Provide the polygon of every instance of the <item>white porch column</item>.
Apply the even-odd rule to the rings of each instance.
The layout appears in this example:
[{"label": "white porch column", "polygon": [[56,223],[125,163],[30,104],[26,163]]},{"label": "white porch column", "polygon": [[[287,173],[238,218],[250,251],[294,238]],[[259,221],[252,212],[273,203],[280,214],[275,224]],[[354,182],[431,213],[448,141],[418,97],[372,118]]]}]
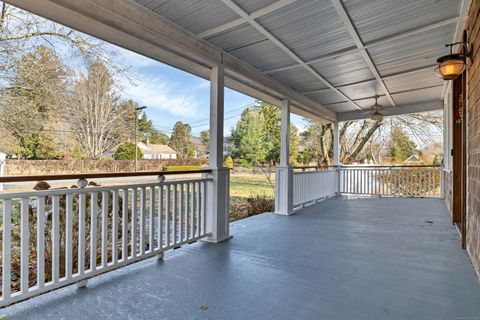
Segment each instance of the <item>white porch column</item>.
[{"label": "white porch column", "polygon": [[280,161],[280,165],[276,171],[275,209],[275,213],[282,215],[291,215],[293,212],[293,169],[289,163],[289,151],[290,129],[290,104],[289,100],[283,100],[281,108],[281,132]]},{"label": "white porch column", "polygon": [[207,216],[206,220],[207,224],[207,231],[212,233],[212,236],[205,239],[207,241],[216,243],[229,239],[229,169],[223,167],[224,111],[224,65],[218,65],[212,68],[210,78],[210,128],[209,151],[209,167],[212,171],[210,177],[214,180],[207,184]]},{"label": "white porch column", "polygon": [[340,166],[340,144],[339,127],[339,123],[334,121],[333,126],[333,165],[336,166],[336,170],[337,184],[336,188],[337,190],[337,195],[340,195],[341,187],[341,174],[342,174]]},{"label": "white porch column", "polygon": [[339,128],[339,124],[338,122],[334,122],[333,125],[333,165],[335,166],[339,166],[340,164],[340,145]]}]

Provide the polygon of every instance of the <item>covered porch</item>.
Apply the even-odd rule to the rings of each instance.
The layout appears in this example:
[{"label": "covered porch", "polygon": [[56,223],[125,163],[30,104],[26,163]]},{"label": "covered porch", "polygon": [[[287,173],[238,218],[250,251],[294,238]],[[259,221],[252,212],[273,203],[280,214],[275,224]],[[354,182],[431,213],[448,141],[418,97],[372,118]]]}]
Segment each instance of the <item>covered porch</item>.
[{"label": "covered porch", "polygon": [[[453,105],[467,92],[459,93],[432,73],[436,57],[445,53],[445,44],[461,40],[471,12],[478,14],[480,1],[357,1],[335,0],[300,1],[291,0],[269,1],[238,0],[206,1],[114,0],[57,1],[8,0],[16,6],[210,80],[209,168],[190,172],[146,172],[0,178],[0,182],[79,179],[75,188],[0,194],[2,214],[2,278],[1,315],[11,319],[75,318],[82,319],[158,318],[175,319],[316,319],[424,319],[480,318],[480,285],[443,198],[452,196],[443,166],[389,167],[344,167],[340,162],[339,122],[369,118],[379,100],[383,116],[440,110],[445,110],[445,155],[450,155]],[[224,118],[224,87],[231,88],[281,108],[281,136],[280,164],[276,169],[275,211],[229,224],[229,170],[223,166]],[[333,167],[295,169],[289,161],[290,113],[333,125]],[[471,260],[478,259],[478,176],[469,179],[469,211],[469,251]],[[156,181],[99,187],[87,185],[94,178],[152,176]],[[478,22],[469,19],[473,46],[478,54]],[[469,172],[478,173],[477,153],[473,147]],[[472,122],[472,147],[478,142],[478,123]],[[472,67],[472,78],[478,81],[478,70]],[[472,93],[472,107],[478,99],[478,93]],[[480,119],[478,111],[471,114],[473,121]],[[171,180],[168,175],[179,175],[181,179]],[[444,163],[450,165],[451,157],[445,156]],[[456,145],[466,145],[465,136]],[[180,175],[197,173],[195,178]]]},{"label": "covered porch", "polygon": [[480,287],[466,252],[459,247],[459,234],[451,222],[443,199],[350,199],[335,197],[299,210],[294,216],[286,217],[267,213],[235,222],[230,226],[234,238],[220,244],[199,242],[165,254],[164,260],[151,259],[92,279],[87,288],[68,287],[2,310],[2,315],[9,319],[204,319],[474,319],[480,316]]}]

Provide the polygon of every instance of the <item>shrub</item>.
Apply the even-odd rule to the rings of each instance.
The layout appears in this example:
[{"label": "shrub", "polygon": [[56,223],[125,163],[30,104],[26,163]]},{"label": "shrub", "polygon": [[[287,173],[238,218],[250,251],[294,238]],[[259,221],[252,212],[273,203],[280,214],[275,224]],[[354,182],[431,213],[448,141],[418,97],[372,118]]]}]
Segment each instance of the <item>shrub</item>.
[{"label": "shrub", "polygon": [[233,167],[234,163],[232,158],[229,154],[229,156],[227,156],[224,162],[224,165],[226,168],[233,169]]},{"label": "shrub", "polygon": [[232,198],[230,206],[230,221],[234,221],[259,214],[267,212],[274,212],[274,199],[263,194],[261,195],[255,195],[248,198]]},{"label": "shrub", "polygon": [[128,142],[120,145],[117,150],[113,156],[114,160],[134,160],[135,158],[135,147],[137,150],[137,159],[141,159],[143,156],[143,154],[140,148],[136,147],[134,143]]},{"label": "shrub", "polygon": [[[41,175],[95,173],[118,172],[130,172],[134,171],[134,160],[122,160],[104,159],[94,160],[90,159],[76,160],[15,160],[9,159],[5,161],[4,175]],[[169,166],[198,166],[207,164],[207,160],[202,158],[195,159],[193,158],[188,158],[184,159],[138,159],[138,171],[159,171],[162,167]]]}]

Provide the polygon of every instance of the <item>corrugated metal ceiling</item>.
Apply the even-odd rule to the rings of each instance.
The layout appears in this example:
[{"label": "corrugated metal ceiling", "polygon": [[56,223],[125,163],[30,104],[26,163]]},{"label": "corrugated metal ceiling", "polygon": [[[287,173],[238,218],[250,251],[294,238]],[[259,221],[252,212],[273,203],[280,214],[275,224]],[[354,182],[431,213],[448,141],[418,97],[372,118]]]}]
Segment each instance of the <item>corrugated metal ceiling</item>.
[{"label": "corrugated metal ceiling", "polygon": [[431,24],[458,16],[460,1],[454,0],[342,0],[343,3],[363,41],[367,43],[373,40],[379,39]]},{"label": "corrugated metal ceiling", "polygon": [[[230,28],[224,28],[218,32],[214,29],[241,18],[220,0],[135,0],[140,4],[195,34],[211,32],[205,40],[232,54],[261,71],[284,69],[269,75],[300,92],[308,91],[305,95],[336,112],[359,110],[355,105],[347,101],[346,96],[363,108],[369,108],[373,103],[372,95],[381,94],[381,104],[386,106],[390,104],[377,80],[346,29],[343,21],[330,0],[313,0],[279,1],[287,4],[254,20],[292,52],[286,52],[245,20]],[[443,82],[434,75],[432,66],[437,57],[447,53],[444,44],[453,41],[456,24],[452,23],[391,41],[385,40],[393,36],[459,16],[461,1],[449,0],[340,0],[388,90],[398,107],[407,104],[440,99]],[[278,2],[274,0],[232,0],[235,4],[250,14]],[[314,74],[315,72],[341,91],[346,97],[330,89],[326,90],[328,86]],[[314,71],[310,71],[298,64],[293,54],[312,67]]]},{"label": "corrugated metal ceiling", "polygon": [[344,27],[343,23],[336,13],[329,1],[319,0],[299,0],[294,3],[258,19],[258,22],[303,59],[307,61],[329,53],[356,46]]}]

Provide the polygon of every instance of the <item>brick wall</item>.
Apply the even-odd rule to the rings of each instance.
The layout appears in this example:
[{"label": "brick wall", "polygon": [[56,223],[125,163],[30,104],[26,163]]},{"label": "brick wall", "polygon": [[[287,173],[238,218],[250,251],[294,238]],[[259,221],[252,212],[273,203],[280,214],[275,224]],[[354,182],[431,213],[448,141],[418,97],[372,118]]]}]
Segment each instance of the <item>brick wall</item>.
[{"label": "brick wall", "polygon": [[473,0],[470,10],[466,28],[468,32],[469,42],[472,44],[473,60],[467,71],[467,113],[467,150],[468,158],[467,181],[468,188],[467,191],[467,249],[478,275],[480,276],[480,49],[479,51],[480,43],[480,0]]}]

